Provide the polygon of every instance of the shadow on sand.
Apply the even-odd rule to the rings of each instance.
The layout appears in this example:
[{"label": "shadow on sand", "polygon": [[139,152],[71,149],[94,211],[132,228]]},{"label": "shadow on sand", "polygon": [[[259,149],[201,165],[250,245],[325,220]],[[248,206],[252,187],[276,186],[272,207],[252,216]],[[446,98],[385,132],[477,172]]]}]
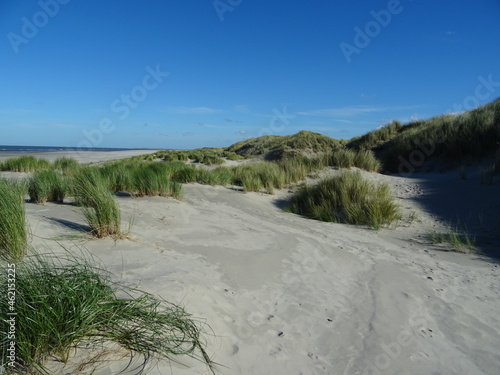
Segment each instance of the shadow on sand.
[{"label": "shadow on sand", "polygon": [[409,199],[416,203],[426,212],[434,216],[436,220],[441,221],[451,228],[463,233],[467,233],[475,238],[475,246],[477,253],[500,262],[500,179],[495,180],[493,184],[487,185],[481,183],[479,176],[472,176],[464,181],[457,173],[450,172],[445,174],[427,174],[411,175],[410,179],[417,178],[424,194]]},{"label": "shadow on sand", "polygon": [[91,228],[87,225],[80,224],[75,222],[63,219],[51,217],[47,217],[45,218],[49,221],[57,224],[70,229],[75,230],[82,232],[86,232],[87,233],[91,231]]}]

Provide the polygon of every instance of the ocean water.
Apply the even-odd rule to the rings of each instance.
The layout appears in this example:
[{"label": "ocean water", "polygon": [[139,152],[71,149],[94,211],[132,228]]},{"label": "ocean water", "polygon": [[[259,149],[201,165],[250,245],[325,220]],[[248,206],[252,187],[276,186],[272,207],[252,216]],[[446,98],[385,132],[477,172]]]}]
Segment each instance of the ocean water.
[{"label": "ocean water", "polygon": [[[0,145],[0,152],[13,153],[45,152],[66,151],[83,151],[76,147],[40,146],[14,146]],[[85,147],[83,150],[88,151],[117,151],[140,150],[144,150],[144,148],[140,149],[134,148],[89,148]]]}]

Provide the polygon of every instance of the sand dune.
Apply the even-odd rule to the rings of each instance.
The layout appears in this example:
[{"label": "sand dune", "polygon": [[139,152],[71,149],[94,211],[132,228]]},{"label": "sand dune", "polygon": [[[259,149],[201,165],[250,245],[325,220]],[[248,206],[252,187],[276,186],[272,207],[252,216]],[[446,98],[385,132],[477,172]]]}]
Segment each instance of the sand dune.
[{"label": "sand dune", "polygon": [[[278,205],[290,192],[281,190],[274,196],[254,193],[246,194],[234,189],[193,184],[184,186],[184,199],[179,201],[157,197],[142,198],[118,197],[125,227],[132,217],[131,240],[93,240],[75,228],[86,226],[79,208],[61,204],[25,205],[33,243],[37,249],[48,247],[54,251],[62,251],[53,239],[74,250],[84,247],[101,260],[113,273],[117,281],[136,286],[183,306],[211,327],[206,336],[209,353],[220,366],[220,374],[298,374],[360,375],[377,374],[497,374],[500,367],[500,355],[497,349],[500,343],[500,284],[498,268],[491,258],[439,251],[418,237],[442,224],[418,201],[429,191],[423,181],[371,174],[371,178],[390,182],[394,192],[405,212],[417,211],[418,220],[378,232],[351,226],[318,222],[283,212]],[[181,363],[163,361],[152,366],[150,374],[207,374],[209,370],[201,363],[180,358]],[[97,371],[98,375],[115,374],[128,362],[121,360]],[[71,365],[62,370],[59,364],[53,364],[55,374],[67,374]]]}]

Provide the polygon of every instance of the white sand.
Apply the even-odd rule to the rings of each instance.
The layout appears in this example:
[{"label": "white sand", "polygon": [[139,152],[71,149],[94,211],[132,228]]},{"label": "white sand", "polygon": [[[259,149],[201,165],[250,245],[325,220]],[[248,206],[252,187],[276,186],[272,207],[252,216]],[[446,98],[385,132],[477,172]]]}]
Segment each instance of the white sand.
[{"label": "white sand", "polygon": [[154,153],[160,150],[136,150],[114,151],[85,151],[63,151],[45,152],[39,153],[35,152],[27,153],[0,152],[0,162],[8,158],[21,156],[22,155],[29,155],[53,161],[58,158],[63,157],[68,157],[73,158],[82,163],[92,163],[102,161],[107,161],[121,159],[139,155]]},{"label": "white sand", "polygon": [[[483,215],[488,219],[499,207],[492,191],[498,192],[498,184],[488,187],[472,181],[462,181],[455,175],[423,175],[413,179],[367,174],[369,178],[390,183],[405,213],[416,212],[417,219],[394,228],[375,231],[351,226],[319,222],[283,212],[278,205],[289,193],[282,190],[274,196],[254,193],[244,194],[236,189],[203,186],[198,184],[184,185],[184,201],[155,197],[135,199],[118,197],[125,227],[130,216],[135,220],[131,233],[135,240],[93,240],[83,233],[79,239],[69,238],[79,233],[71,225],[86,225],[79,208],[69,205],[26,205],[28,221],[33,235],[32,243],[37,249],[46,246],[61,252],[53,238],[68,247],[83,246],[103,261],[121,283],[136,286],[184,306],[190,313],[206,322],[214,332],[206,335],[209,355],[221,365],[220,374],[264,375],[325,374],[331,375],[406,374],[498,374],[500,366],[500,319],[500,289],[499,270],[491,258],[468,254],[442,252],[423,238],[430,230],[442,228],[442,223],[426,204],[439,200],[438,211],[450,210],[439,197],[473,190],[484,200]],[[178,359],[190,367],[164,360],[152,368],[150,374],[208,374],[206,367],[197,361]],[[123,360],[98,371],[96,375],[117,374]],[[492,249],[498,245],[498,231],[492,234]],[[68,370],[54,371],[55,374],[66,374]],[[452,190],[438,192],[451,186]]]}]

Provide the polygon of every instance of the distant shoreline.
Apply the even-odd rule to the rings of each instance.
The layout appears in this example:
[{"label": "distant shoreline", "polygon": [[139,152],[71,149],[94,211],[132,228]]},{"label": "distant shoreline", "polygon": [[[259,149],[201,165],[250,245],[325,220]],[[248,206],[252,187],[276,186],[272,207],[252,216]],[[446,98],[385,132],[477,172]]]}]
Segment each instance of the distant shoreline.
[{"label": "distant shoreline", "polygon": [[127,158],[139,155],[151,154],[162,150],[158,149],[101,149],[84,149],[68,148],[61,150],[50,147],[47,147],[48,151],[33,150],[29,151],[25,150],[12,151],[2,150],[3,146],[0,146],[0,161],[13,157],[26,156],[33,156],[39,158],[43,158],[52,161],[62,157],[67,157],[76,159],[79,163],[93,163]]},{"label": "distant shoreline", "polygon": [[98,147],[80,148],[76,147],[56,146],[42,146],[6,145],[0,145],[0,153],[6,152],[19,153],[44,152],[71,151],[100,151],[104,152],[113,151],[125,151],[146,150],[148,151],[153,150],[157,150],[159,149],[147,148],[104,148]]}]

